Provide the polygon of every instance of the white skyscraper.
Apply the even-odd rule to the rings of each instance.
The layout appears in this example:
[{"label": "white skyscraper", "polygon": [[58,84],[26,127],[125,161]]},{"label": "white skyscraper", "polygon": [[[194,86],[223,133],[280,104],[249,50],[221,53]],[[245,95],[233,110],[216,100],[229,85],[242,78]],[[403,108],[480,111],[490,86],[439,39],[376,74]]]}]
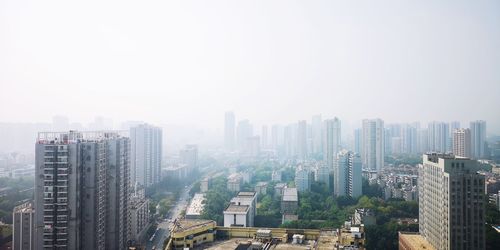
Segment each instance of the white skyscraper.
[{"label": "white skyscraper", "polygon": [[349,196],[354,198],[358,197],[362,195],[362,166],[361,161],[359,157],[355,152],[343,150],[338,153],[336,159],[334,166],[334,194],[337,196]]},{"label": "white skyscraper", "polygon": [[471,136],[470,129],[456,129],[453,134],[453,151],[454,155],[464,157],[470,158],[471,156]]},{"label": "white skyscraper", "polygon": [[380,119],[363,119],[362,137],[361,160],[362,158],[363,167],[372,170],[379,170],[384,167],[384,141],[385,137],[384,132],[384,122]]},{"label": "white skyscraper", "polygon": [[323,159],[327,164],[328,167],[333,168],[334,161],[337,154],[341,149],[341,122],[336,116],[334,119],[324,120],[323,139]]},{"label": "white skyscraper", "polygon": [[225,149],[229,151],[234,151],[235,149],[235,116],[233,112],[226,112],[225,115],[224,137],[224,141]]},{"label": "white skyscraper", "polygon": [[322,119],[321,115],[317,115],[312,117],[312,153],[315,155],[321,155],[322,153],[322,145],[323,141],[322,134]]},{"label": "white skyscraper", "polygon": [[307,122],[304,120],[298,122],[297,127],[297,153],[298,159],[303,160],[307,159],[308,154],[307,147]]},{"label": "white skyscraper", "polygon": [[161,179],[162,144],[162,128],[153,126],[146,124],[142,124],[131,128],[130,127],[131,150],[131,179],[132,183],[138,183],[146,187],[148,187],[160,181]]},{"label": "white skyscraper", "polygon": [[486,156],[485,153],[486,131],[486,122],[482,120],[476,120],[478,121],[474,121],[470,122],[471,142],[471,153],[473,158],[481,158]]}]

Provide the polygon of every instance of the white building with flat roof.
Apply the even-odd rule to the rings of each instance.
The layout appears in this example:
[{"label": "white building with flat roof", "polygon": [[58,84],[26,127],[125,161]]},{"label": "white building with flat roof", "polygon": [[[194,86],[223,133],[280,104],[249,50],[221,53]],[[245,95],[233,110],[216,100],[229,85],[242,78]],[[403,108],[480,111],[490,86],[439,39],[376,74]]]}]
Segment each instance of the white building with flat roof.
[{"label": "white building with flat roof", "polygon": [[250,206],[246,205],[240,205],[230,204],[225,210],[223,213],[224,215],[224,227],[250,227]]}]

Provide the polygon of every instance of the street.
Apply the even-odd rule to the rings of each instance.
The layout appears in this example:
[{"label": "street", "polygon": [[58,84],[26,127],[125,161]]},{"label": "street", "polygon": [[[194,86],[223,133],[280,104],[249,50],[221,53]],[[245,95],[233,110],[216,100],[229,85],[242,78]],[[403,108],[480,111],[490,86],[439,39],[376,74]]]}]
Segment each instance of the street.
[{"label": "street", "polygon": [[186,208],[189,203],[189,191],[193,185],[190,185],[183,189],[180,195],[179,199],[174,207],[170,210],[169,214],[168,221],[163,220],[158,226],[158,228],[152,240],[148,239],[146,246],[146,250],[154,249],[157,250],[163,249],[163,245],[165,240],[169,236],[170,230],[172,223],[175,219],[180,217],[181,212],[186,209]]}]

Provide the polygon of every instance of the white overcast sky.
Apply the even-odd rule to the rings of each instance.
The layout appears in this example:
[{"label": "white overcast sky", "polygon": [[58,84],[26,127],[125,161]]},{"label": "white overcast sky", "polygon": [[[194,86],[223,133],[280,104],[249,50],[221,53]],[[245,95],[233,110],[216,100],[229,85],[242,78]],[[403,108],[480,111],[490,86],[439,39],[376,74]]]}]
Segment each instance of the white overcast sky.
[{"label": "white overcast sky", "polygon": [[346,121],[377,117],[389,122],[402,122],[440,120],[444,121],[459,120],[463,122],[478,119],[487,120],[490,132],[500,133],[500,1],[234,1],[38,1],[0,0],[0,121],[32,122],[49,121],[53,115],[66,115],[73,121],[89,121],[98,115],[112,118],[116,121],[141,120],[157,123],[196,124],[201,127],[222,127],[224,111],[234,110],[238,119],[248,118],[257,124],[294,122],[321,113],[325,118],[337,116]]}]

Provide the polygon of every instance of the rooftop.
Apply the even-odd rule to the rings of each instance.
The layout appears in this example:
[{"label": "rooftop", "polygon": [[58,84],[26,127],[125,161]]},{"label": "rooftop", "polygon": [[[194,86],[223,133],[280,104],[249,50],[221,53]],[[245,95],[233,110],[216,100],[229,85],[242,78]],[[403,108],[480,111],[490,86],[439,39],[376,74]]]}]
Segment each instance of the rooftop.
[{"label": "rooftop", "polygon": [[298,197],[297,188],[284,188],[283,190],[283,194],[282,201],[298,201]]},{"label": "rooftop", "polygon": [[240,205],[230,204],[226,209],[224,212],[225,213],[244,213],[248,212],[249,208],[249,206],[247,205]]},{"label": "rooftop", "polygon": [[256,194],[256,192],[250,191],[241,191],[243,192],[239,192],[237,195],[237,197],[254,197]]},{"label": "rooftop", "polygon": [[39,132],[37,138],[37,144],[70,144],[79,142],[92,141],[100,141],[106,139],[115,138],[119,138],[126,135],[127,131],[115,131],[111,130],[95,131],[83,131],[85,132],[71,130],[70,131],[58,132]]},{"label": "rooftop", "polygon": [[215,228],[215,221],[209,220],[197,220],[188,219],[184,220],[177,220],[174,222],[174,226],[172,230],[175,234],[176,233],[182,232],[186,230],[191,230],[195,228],[200,227],[206,226],[212,224]]},{"label": "rooftop", "polygon": [[205,195],[201,193],[196,193],[192,199],[191,202],[186,211],[186,215],[201,215],[201,214],[203,211],[204,206],[203,202],[205,199]]},{"label": "rooftop", "polygon": [[399,235],[400,241],[403,241],[407,243],[411,249],[421,249],[434,250],[435,248],[424,238],[419,234],[417,233],[399,232]]}]

